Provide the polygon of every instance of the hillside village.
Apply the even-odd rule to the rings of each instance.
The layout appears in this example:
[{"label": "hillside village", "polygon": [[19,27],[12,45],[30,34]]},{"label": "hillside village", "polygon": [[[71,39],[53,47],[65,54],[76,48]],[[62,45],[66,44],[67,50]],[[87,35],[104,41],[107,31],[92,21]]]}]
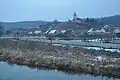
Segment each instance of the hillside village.
[{"label": "hillside village", "polygon": [[100,39],[105,41],[108,42],[113,41],[111,40],[118,38],[116,39],[120,38],[120,28],[119,24],[118,26],[109,25],[105,24],[106,25],[100,25],[100,21],[99,23],[96,19],[92,18],[88,18],[82,19],[77,16],[76,12],[74,12],[72,19],[69,19],[63,22],[58,22],[60,21],[54,20],[54,21],[47,24],[43,24],[39,26],[28,28],[16,28],[12,29],[12,28],[6,31],[6,34],[3,36],[15,36],[13,37],[20,36],[20,37],[27,36],[35,36],[42,37],[46,38],[45,37],[49,39],[49,38],[56,39],[62,39],[69,40],[73,39],[78,40],[78,39],[83,40]]}]

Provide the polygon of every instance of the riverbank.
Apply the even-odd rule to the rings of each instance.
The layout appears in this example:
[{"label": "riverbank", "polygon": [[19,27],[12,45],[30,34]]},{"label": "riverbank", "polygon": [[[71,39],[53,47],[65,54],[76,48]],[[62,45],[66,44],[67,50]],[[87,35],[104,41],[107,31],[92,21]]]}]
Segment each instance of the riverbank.
[{"label": "riverbank", "polygon": [[[119,60],[120,55],[119,53],[115,53],[102,51],[89,50],[81,48],[73,47],[65,46],[67,47],[53,46],[52,44],[36,42],[32,41],[20,41],[4,40],[0,40],[0,60],[3,61],[3,60],[8,62],[9,63],[13,63],[21,65],[26,65],[36,67],[45,67],[51,69],[57,69],[59,70],[77,73],[83,72],[93,74],[101,75],[105,75],[115,77],[120,77],[120,58]],[[101,57],[102,54],[102,59]]]},{"label": "riverbank", "polygon": [[0,62],[0,80],[12,80],[10,79],[15,80],[40,80],[38,79],[47,80],[80,80],[78,79],[87,80],[119,80],[119,78],[108,77],[102,76],[96,76],[82,73],[84,74],[79,73],[81,74],[64,73],[66,72],[59,71],[55,69],[55,70],[46,69],[42,68],[38,69],[39,68],[25,66],[23,65],[9,64],[6,62]]}]

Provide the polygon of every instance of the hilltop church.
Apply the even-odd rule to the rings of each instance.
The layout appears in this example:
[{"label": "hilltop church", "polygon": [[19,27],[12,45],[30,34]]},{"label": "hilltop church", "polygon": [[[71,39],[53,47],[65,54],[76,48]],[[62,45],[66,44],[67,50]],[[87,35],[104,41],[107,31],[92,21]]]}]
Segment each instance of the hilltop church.
[{"label": "hilltop church", "polygon": [[72,22],[81,23],[84,21],[80,18],[78,18],[76,12],[74,12]]}]

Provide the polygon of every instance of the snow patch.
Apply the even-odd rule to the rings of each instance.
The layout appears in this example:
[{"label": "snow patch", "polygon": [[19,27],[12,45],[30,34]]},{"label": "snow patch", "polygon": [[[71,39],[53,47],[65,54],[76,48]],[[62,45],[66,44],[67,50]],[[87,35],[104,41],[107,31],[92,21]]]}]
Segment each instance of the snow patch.
[{"label": "snow patch", "polygon": [[117,52],[120,53],[120,50],[118,49],[106,49],[98,47],[83,47],[83,48],[87,49],[91,50],[89,49],[97,50],[101,50],[113,52]]}]

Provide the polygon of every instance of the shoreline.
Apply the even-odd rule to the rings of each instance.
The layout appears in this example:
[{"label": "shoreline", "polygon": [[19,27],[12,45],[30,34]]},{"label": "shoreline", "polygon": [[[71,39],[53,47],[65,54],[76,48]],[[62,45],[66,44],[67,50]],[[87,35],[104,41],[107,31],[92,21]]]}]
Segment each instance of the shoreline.
[{"label": "shoreline", "polygon": [[16,61],[7,60],[3,59],[0,59],[0,61],[3,61],[8,63],[9,64],[14,64],[18,65],[25,66],[32,68],[44,69],[49,70],[56,70],[61,71],[67,73],[68,73],[72,74],[70,73],[75,74],[86,74],[94,76],[103,76],[116,78],[120,78],[120,77],[119,73],[118,75],[114,74],[110,74],[113,72],[109,73],[107,72],[106,74],[106,70],[104,73],[100,72],[96,72],[94,68],[93,71],[88,71],[81,68],[82,67],[77,68],[75,67],[71,68],[65,65],[61,65],[60,67],[60,65],[54,66],[53,67],[51,63],[51,65],[44,64],[40,64],[36,65],[36,64],[27,63]]},{"label": "shoreline", "polygon": [[[17,44],[19,44],[19,48],[17,48],[18,45],[14,42],[6,40],[7,41],[1,41],[0,46],[0,61],[7,61],[9,63],[21,65],[24,65],[36,67],[44,67],[50,69],[56,69],[61,71],[70,72],[68,71],[75,73],[86,73],[96,75],[110,76],[113,77],[120,78],[120,64],[116,63],[117,62],[107,61],[105,60],[101,62],[102,61],[95,61],[91,59],[92,57],[96,55],[96,54],[93,55],[88,53],[88,54],[84,51],[80,50],[77,48],[67,48],[67,50],[61,47],[55,47],[51,45],[47,44],[39,43],[39,45],[35,43],[34,46],[33,44],[34,43],[30,41],[26,43],[26,41],[25,40],[25,45],[24,43],[23,45],[24,41],[17,42]],[[36,51],[36,48],[40,48],[38,49]],[[63,54],[62,52],[59,52],[63,50]],[[9,47],[14,46],[11,48]],[[30,46],[31,44],[32,44],[32,46]],[[39,47],[42,46],[42,48]],[[58,51],[55,50],[58,49]],[[110,57],[109,57],[107,58],[112,58]],[[24,48],[23,46],[24,44]],[[10,42],[12,43],[9,43]],[[7,44],[8,43],[10,44]],[[65,53],[67,54],[64,54]]]}]

